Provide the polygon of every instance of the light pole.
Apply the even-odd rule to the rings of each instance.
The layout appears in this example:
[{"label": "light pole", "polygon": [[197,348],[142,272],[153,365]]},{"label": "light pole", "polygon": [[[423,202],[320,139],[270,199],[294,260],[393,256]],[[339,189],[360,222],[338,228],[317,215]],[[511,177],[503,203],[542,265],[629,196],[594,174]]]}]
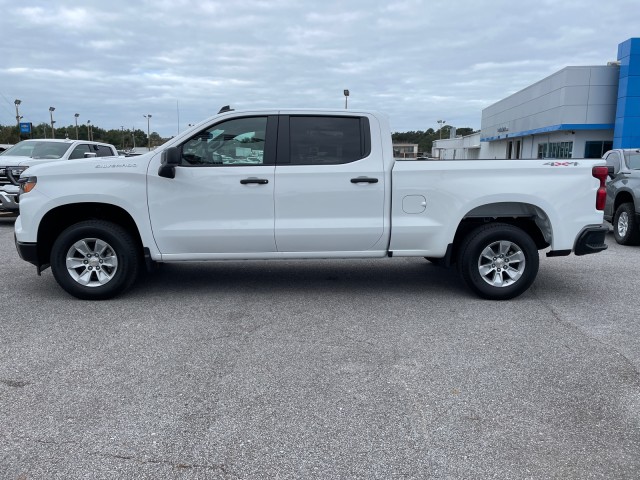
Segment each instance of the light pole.
[{"label": "light pole", "polygon": [[19,128],[20,119],[22,118],[19,114],[19,105],[21,104],[21,100],[17,99],[13,101],[16,109],[16,117],[17,127]]},{"label": "light pole", "polygon": [[440,141],[442,138],[442,129],[446,121],[447,120],[437,120],[437,122],[439,125],[439,129]]},{"label": "light pole", "polygon": [[78,120],[79,114],[77,113],[74,114],[75,120],[76,138],[77,141],[79,139],[78,126]]},{"label": "light pole", "polygon": [[150,152],[151,148],[150,131],[150,118],[153,116],[150,114],[146,114],[148,115],[143,115],[143,117],[147,118],[148,126],[148,149]]},{"label": "light pole", "polygon": [[124,126],[121,126],[122,136],[122,150],[124,150],[125,135],[124,132]]},{"label": "light pole", "polygon": [[21,137],[20,134],[20,119],[22,118],[19,114],[19,105],[21,104],[21,100],[15,98],[14,103],[16,110],[17,134],[18,132],[18,140],[19,142]]},{"label": "light pole", "polygon": [[52,132],[52,138],[55,138],[54,124],[55,122],[53,119],[53,111],[55,111],[55,107],[49,107],[50,117],[51,126]]},{"label": "light pole", "polygon": [[349,108],[348,107],[348,103],[349,91],[350,90],[346,89],[343,91],[345,98],[345,109]]},{"label": "light pole", "polygon": [[88,141],[91,141],[91,132],[90,125],[91,121],[89,120],[87,120],[87,127]]}]

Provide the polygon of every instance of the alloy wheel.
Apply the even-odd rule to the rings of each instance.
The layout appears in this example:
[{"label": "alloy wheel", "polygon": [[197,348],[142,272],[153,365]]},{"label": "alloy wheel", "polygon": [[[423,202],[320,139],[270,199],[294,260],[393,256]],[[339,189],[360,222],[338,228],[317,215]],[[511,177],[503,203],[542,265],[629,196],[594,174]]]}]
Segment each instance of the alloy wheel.
[{"label": "alloy wheel", "polygon": [[503,240],[494,242],[488,245],[481,253],[478,260],[478,270],[482,279],[488,284],[494,287],[507,287],[517,282],[524,272],[526,264],[525,256],[521,248],[516,244],[510,241]]},{"label": "alloy wheel", "polygon": [[118,258],[114,249],[106,242],[100,239],[94,238],[84,238],[74,243],[69,249],[66,256],[66,265],[68,273],[75,281],[81,285],[89,287],[98,287],[106,284],[112,279],[118,268]]}]

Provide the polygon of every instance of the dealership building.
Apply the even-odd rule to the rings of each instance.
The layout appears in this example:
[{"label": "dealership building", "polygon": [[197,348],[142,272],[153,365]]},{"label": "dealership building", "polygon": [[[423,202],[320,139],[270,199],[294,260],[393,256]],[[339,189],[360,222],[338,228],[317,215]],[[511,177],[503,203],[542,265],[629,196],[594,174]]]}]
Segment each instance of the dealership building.
[{"label": "dealership building", "polygon": [[468,136],[434,141],[433,157],[444,159],[468,159],[599,158],[606,151],[612,148],[640,148],[640,38],[632,38],[618,45],[617,61],[600,66],[573,66],[567,67],[512,95],[482,110],[481,131]]}]

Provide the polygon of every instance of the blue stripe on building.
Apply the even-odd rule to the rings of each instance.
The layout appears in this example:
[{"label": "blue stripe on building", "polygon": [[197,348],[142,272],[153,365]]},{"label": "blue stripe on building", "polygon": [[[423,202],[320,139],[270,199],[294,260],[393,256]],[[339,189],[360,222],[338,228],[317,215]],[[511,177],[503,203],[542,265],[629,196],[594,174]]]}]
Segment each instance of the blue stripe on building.
[{"label": "blue stripe on building", "polygon": [[618,60],[620,64],[620,74],[613,144],[613,148],[636,148],[640,146],[640,38],[632,38],[618,45]]}]

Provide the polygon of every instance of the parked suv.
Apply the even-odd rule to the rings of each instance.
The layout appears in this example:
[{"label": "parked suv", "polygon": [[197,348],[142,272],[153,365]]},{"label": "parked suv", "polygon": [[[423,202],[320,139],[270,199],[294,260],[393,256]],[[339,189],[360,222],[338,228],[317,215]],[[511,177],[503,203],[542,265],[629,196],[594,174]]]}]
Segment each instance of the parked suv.
[{"label": "parked suv", "polygon": [[118,156],[117,149],[112,145],[98,142],[61,139],[39,139],[22,141],[3,152],[0,158],[0,214],[17,214],[18,210],[16,199],[18,192],[18,179],[23,171],[32,166],[53,161],[78,159],[90,157],[111,157]]},{"label": "parked suv", "polygon": [[613,225],[614,236],[617,243],[624,245],[640,245],[640,149],[615,149],[607,152],[604,156],[609,168],[609,180],[606,187],[607,193],[604,218]]}]

